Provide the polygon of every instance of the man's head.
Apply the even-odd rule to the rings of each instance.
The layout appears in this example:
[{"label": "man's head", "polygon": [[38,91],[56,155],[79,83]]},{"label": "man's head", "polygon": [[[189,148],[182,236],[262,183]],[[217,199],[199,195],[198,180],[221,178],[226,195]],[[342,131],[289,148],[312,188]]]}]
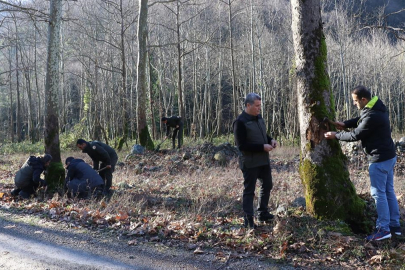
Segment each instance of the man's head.
[{"label": "man's head", "polygon": [[49,166],[52,159],[52,156],[50,154],[46,154],[42,156],[41,157],[42,162],[46,168],[47,167]]},{"label": "man's head", "polygon": [[68,168],[71,162],[74,158],[75,157],[68,157],[67,159],[66,157],[65,163],[65,167]]},{"label": "man's head", "polygon": [[361,85],[359,85],[352,90],[352,98],[353,102],[357,107],[360,110],[364,108],[371,99],[371,94],[369,90],[365,87]]},{"label": "man's head", "polygon": [[166,117],[162,117],[161,120],[161,122],[165,123],[166,125],[168,118]]},{"label": "man's head", "polygon": [[87,142],[83,139],[78,139],[77,142],[77,147],[82,150],[87,146]]},{"label": "man's head", "polygon": [[255,116],[259,115],[261,110],[261,98],[258,94],[254,93],[249,93],[246,97],[244,102],[245,108],[245,112],[250,115]]}]

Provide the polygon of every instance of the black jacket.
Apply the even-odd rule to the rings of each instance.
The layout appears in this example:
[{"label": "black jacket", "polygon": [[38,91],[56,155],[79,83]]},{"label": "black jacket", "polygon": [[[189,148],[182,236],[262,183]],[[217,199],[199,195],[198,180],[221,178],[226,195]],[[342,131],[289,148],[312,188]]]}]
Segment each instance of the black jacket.
[{"label": "black jacket", "polygon": [[72,159],[67,169],[66,183],[71,180],[76,179],[87,182],[87,184],[86,185],[93,189],[96,187],[104,184],[104,182],[100,175],[86,163],[81,159]]},{"label": "black jacket", "polygon": [[264,144],[270,144],[272,139],[266,132],[266,127],[263,119],[261,115],[256,116],[252,116],[243,111],[234,122],[233,125],[235,140],[235,142],[242,155],[239,159],[239,163],[240,167],[252,168],[269,164],[269,156],[268,152],[264,151]]},{"label": "black jacket", "polygon": [[112,164],[112,160],[116,160],[119,158],[118,157],[114,149],[106,144],[103,143],[98,141],[93,141],[91,142],[87,142],[85,147],[82,152],[88,154],[93,161],[93,168],[96,170],[100,169],[99,168],[99,162],[101,162],[105,164],[106,165],[114,165],[116,164]]},{"label": "black jacket", "polygon": [[350,132],[338,132],[336,135],[336,139],[344,141],[354,141],[361,140],[362,145],[364,152],[368,155],[368,159],[370,163],[385,161],[394,158],[396,155],[395,150],[395,146],[391,137],[391,132],[388,114],[386,107],[378,97],[373,97],[362,110],[359,117],[348,120],[344,122],[347,128],[356,128]]},{"label": "black jacket", "polygon": [[37,186],[40,184],[38,183],[44,184],[45,182],[41,177],[42,172],[46,169],[40,157],[32,156],[30,156],[17,173],[15,177],[15,183],[18,188],[22,188],[33,184]]},{"label": "black jacket", "polygon": [[178,125],[180,130],[181,129],[183,124],[182,120],[180,116],[171,116],[173,117],[167,118],[166,129],[166,136],[169,136],[170,130],[172,128],[176,128]]}]

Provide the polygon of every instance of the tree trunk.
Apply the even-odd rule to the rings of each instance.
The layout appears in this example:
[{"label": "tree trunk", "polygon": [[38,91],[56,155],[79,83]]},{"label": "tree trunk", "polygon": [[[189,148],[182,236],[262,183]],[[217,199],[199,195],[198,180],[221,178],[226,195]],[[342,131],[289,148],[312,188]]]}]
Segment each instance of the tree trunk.
[{"label": "tree trunk", "polygon": [[46,180],[48,184],[48,188],[52,190],[62,185],[64,178],[65,171],[61,162],[59,135],[58,104],[58,94],[60,78],[59,70],[60,60],[60,35],[62,6],[62,0],[50,0],[50,18],[48,28],[48,42],[47,67],[45,91],[45,152],[52,155],[53,159],[46,175]]},{"label": "tree trunk", "polygon": [[146,102],[147,84],[147,51],[146,44],[148,32],[147,20],[148,10],[148,0],[139,0],[139,9],[138,32],[138,44],[139,48],[138,53],[138,61],[137,68],[138,72],[137,81],[137,115],[138,119],[137,124],[137,130],[139,142],[140,144],[150,150],[154,150],[154,145],[149,132],[146,119],[146,108],[147,100]]},{"label": "tree trunk", "polygon": [[322,121],[325,116],[333,120],[335,115],[334,106],[334,100],[331,91],[329,77],[327,71],[327,52],[325,39],[322,26],[320,4],[320,0],[292,0],[291,4],[292,10],[292,26],[295,55],[295,75],[297,91],[300,128],[301,148],[300,175],[305,188],[305,193],[307,212],[321,219],[341,219],[346,221],[360,229],[366,229],[364,221],[364,214],[365,204],[356,194],[355,188],[350,180],[347,165],[347,160],[343,153],[337,140],[324,140],[324,133],[328,131],[330,127]]}]

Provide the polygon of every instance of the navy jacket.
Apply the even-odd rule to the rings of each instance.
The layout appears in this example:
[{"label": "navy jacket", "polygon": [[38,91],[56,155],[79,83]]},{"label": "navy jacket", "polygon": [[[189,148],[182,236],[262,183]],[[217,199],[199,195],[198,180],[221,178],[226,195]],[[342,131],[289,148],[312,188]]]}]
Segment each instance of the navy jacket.
[{"label": "navy jacket", "polygon": [[81,159],[73,159],[67,168],[67,172],[66,183],[71,180],[76,179],[78,179],[82,181],[86,181],[88,186],[92,189],[96,187],[104,184],[104,182],[100,175],[86,163]]},{"label": "navy jacket", "polygon": [[374,96],[362,110],[359,117],[348,120],[344,122],[347,128],[356,128],[350,132],[338,132],[336,135],[336,139],[344,141],[354,141],[361,140],[362,146],[365,153],[367,154],[369,162],[373,163],[388,160],[396,157],[395,146],[391,137],[391,131],[387,108],[379,98]]}]

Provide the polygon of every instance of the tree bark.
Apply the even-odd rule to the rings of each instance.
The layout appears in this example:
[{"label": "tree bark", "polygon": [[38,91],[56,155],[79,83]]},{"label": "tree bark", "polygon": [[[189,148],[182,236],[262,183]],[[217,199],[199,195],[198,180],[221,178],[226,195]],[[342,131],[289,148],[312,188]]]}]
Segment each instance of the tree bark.
[{"label": "tree bark", "polygon": [[138,61],[137,68],[138,72],[137,81],[137,115],[138,119],[137,124],[137,130],[139,142],[140,144],[150,150],[154,150],[154,145],[149,132],[146,119],[146,108],[147,100],[146,102],[147,84],[147,51],[146,44],[148,32],[147,20],[148,12],[148,0],[139,0],[139,9],[138,32],[138,44],[139,48],[138,53]]},{"label": "tree bark", "polygon": [[47,68],[45,90],[45,152],[53,157],[46,179],[49,189],[52,190],[62,185],[65,171],[61,162],[59,134],[58,103],[58,93],[60,81],[60,74],[59,70],[60,60],[60,35],[62,7],[62,0],[50,0],[50,16],[48,28],[48,41]]},{"label": "tree bark", "polygon": [[327,72],[327,51],[321,18],[320,0],[292,0],[291,4],[292,10],[292,26],[295,55],[295,76],[297,89],[301,145],[300,175],[305,188],[305,193],[307,212],[321,219],[342,219],[359,228],[365,229],[364,216],[365,203],[357,196],[354,186],[350,180],[347,165],[347,160],[343,153],[337,140],[324,140],[324,133],[328,131],[330,127],[322,121],[325,116],[333,120],[335,115],[334,106],[334,101],[330,86],[329,76]]}]

